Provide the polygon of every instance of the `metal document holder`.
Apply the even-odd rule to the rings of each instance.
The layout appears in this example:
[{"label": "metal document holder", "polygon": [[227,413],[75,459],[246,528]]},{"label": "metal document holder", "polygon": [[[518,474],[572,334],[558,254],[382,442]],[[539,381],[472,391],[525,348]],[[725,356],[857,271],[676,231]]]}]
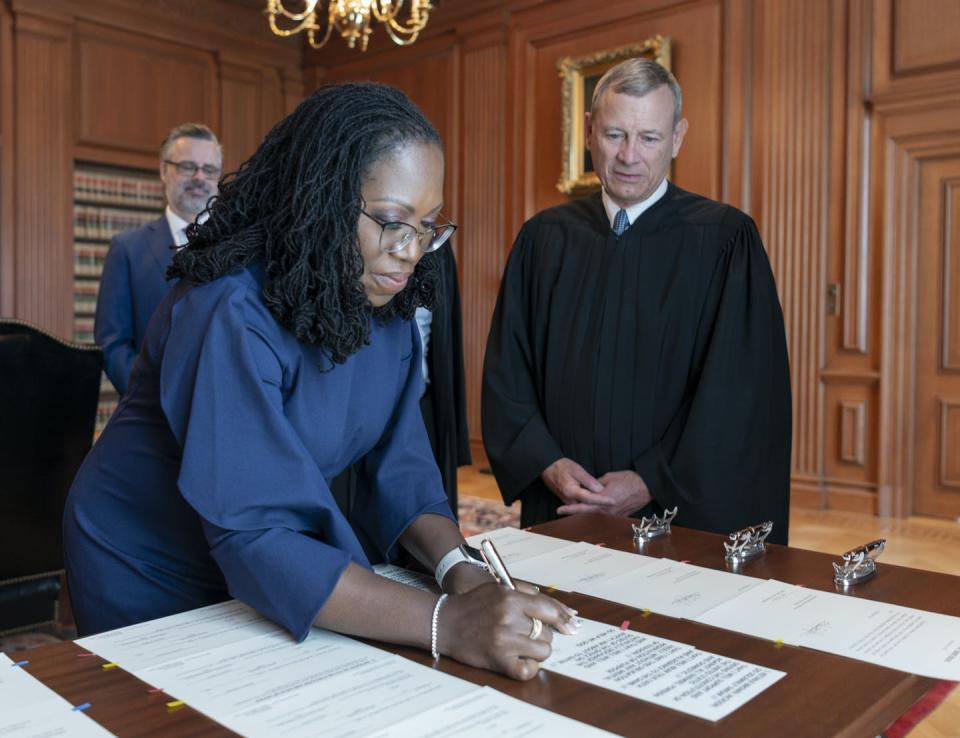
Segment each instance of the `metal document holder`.
[{"label": "metal document holder", "polygon": [[664,511],[663,515],[659,517],[656,514],[649,518],[645,517],[641,518],[640,524],[633,524],[632,526],[634,533],[634,541],[641,544],[644,542],[658,538],[670,534],[671,530],[671,522],[676,516],[679,508],[675,506],[673,509]]},{"label": "metal document holder", "polygon": [[834,582],[845,589],[867,580],[874,576],[876,572],[876,559],[883,551],[885,547],[885,539],[877,539],[861,546],[850,550],[842,555],[842,562],[832,564],[835,573]]},{"label": "metal document holder", "polygon": [[767,521],[737,531],[729,535],[730,543],[724,541],[725,557],[727,562],[736,566],[757,558],[765,553],[765,540],[772,531],[773,527],[773,521]]}]

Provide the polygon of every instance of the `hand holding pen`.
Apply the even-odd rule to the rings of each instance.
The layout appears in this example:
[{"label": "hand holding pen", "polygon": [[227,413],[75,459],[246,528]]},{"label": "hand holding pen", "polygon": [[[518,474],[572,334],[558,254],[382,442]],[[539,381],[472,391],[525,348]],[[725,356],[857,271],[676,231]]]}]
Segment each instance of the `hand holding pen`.
[{"label": "hand holding pen", "polygon": [[[515,591],[517,588],[494,544],[491,540],[486,538],[481,541],[480,551],[492,574],[499,584]],[[535,616],[530,616],[532,621],[532,627],[528,637],[532,640],[536,640],[540,635],[543,629],[543,622]],[[577,623],[574,619],[574,628]],[[571,611],[575,615],[577,611]]]},{"label": "hand holding pen", "polygon": [[492,542],[485,538],[481,544],[481,553],[498,585],[488,584],[477,587],[463,594],[451,595],[441,612],[439,635],[440,652],[468,664],[499,671],[517,679],[530,679],[539,672],[539,663],[549,658],[553,633],[574,634],[577,628],[576,611],[542,593],[527,583],[514,581]]}]

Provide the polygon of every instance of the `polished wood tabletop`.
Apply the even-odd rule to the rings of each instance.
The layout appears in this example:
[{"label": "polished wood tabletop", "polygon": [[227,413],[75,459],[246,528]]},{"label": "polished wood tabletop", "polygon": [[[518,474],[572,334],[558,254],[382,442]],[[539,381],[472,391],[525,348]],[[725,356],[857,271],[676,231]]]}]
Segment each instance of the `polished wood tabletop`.
[{"label": "polished wood tabletop", "polygon": [[[806,738],[878,736],[938,681],[837,656],[776,643],[688,621],[647,613],[583,595],[557,592],[553,595],[579,610],[581,616],[621,626],[627,620],[631,629],[691,644],[700,649],[784,671],[787,676],[716,724],[544,671],[524,684],[441,657],[433,668],[491,687],[549,710],[627,736],[687,737],[718,736],[767,736]],[[17,653],[30,663],[22,667],[74,704],[91,703],[86,714],[119,736],[229,736],[231,732],[188,707],[167,707],[175,697],[154,690],[119,668],[103,670],[104,660],[87,654],[73,643],[65,642]],[[876,578],[858,586],[849,594],[960,616],[960,577],[882,564],[882,557]],[[769,544],[765,556],[738,569],[739,573],[789,582],[833,592],[831,561],[837,557]],[[536,527],[534,531],[574,541],[582,540],[628,551],[639,551],[633,540],[630,520],[595,514],[574,516]],[[725,569],[721,536],[674,527],[671,536],[644,544],[644,555],[671,558],[710,568]],[[431,657],[420,650],[375,644],[429,666]]]}]

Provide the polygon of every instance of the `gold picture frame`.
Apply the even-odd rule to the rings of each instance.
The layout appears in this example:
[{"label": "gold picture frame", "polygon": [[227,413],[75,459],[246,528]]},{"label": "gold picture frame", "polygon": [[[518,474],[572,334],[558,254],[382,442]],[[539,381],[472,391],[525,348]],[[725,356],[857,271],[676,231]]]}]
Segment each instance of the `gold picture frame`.
[{"label": "gold picture frame", "polygon": [[598,189],[601,184],[594,171],[585,139],[585,114],[597,82],[606,71],[620,62],[630,58],[643,57],[653,59],[670,70],[670,39],[659,34],[639,43],[602,51],[580,57],[564,57],[558,61],[557,65],[562,82],[562,175],[556,186],[560,192],[569,195],[579,195]]}]

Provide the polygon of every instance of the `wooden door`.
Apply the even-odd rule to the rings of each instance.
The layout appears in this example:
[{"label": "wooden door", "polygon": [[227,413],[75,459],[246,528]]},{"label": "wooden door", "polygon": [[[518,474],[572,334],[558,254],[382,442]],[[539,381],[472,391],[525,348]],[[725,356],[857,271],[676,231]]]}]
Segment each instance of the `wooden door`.
[{"label": "wooden door", "polygon": [[921,165],[918,211],[916,389],[916,447],[914,481],[914,513],[960,520],[960,152],[955,154],[926,160]]}]

